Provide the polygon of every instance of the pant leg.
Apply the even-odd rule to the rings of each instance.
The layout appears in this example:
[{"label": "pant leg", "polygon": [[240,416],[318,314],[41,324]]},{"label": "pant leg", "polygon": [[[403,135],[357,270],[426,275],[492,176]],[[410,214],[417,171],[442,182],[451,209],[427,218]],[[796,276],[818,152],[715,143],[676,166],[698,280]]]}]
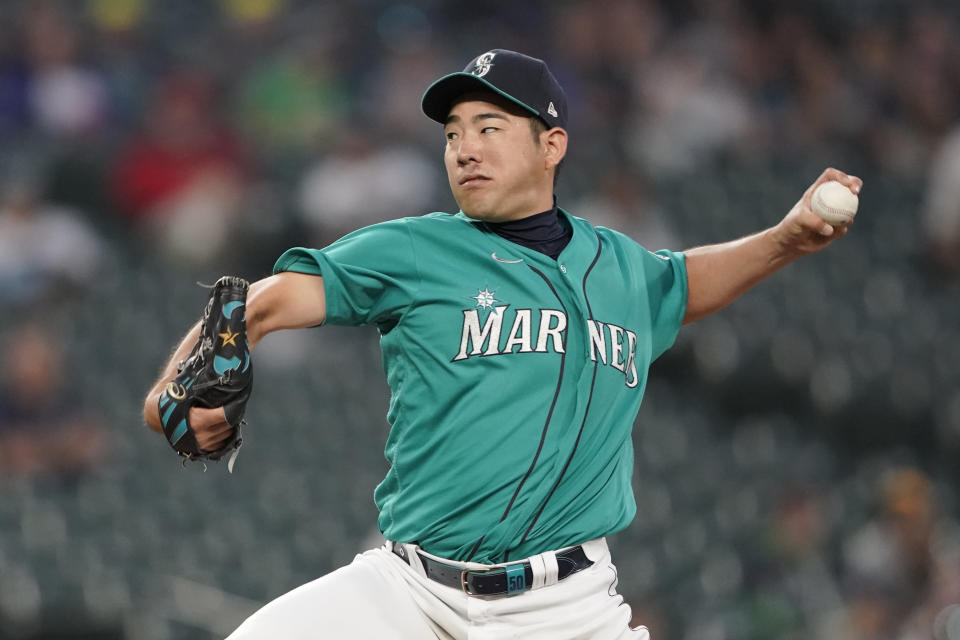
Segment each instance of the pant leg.
[{"label": "pant leg", "polygon": [[413,599],[404,581],[395,574],[378,566],[383,560],[382,554],[370,552],[357,556],[351,564],[295,589],[269,603],[252,615],[227,640],[313,640],[322,638],[360,640],[435,640],[437,636]]}]

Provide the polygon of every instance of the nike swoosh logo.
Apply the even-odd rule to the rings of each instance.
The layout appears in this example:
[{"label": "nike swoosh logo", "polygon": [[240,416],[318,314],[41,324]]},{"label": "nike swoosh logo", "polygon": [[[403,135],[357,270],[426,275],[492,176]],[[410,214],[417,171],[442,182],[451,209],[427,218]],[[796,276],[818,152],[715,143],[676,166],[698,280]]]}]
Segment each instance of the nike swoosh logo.
[{"label": "nike swoosh logo", "polygon": [[491,256],[495,261],[508,264],[513,264],[522,263],[524,259],[519,259],[513,260],[503,259],[498,257],[494,251]]}]

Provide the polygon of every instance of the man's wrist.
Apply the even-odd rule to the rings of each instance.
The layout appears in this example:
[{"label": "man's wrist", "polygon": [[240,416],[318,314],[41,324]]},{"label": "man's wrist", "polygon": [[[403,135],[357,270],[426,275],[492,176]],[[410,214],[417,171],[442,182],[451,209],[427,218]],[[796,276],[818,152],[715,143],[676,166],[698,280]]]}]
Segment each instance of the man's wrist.
[{"label": "man's wrist", "polygon": [[769,247],[770,264],[778,268],[786,265],[801,257],[805,253],[790,239],[794,236],[784,227],[785,221],[777,225],[768,229],[762,233]]}]

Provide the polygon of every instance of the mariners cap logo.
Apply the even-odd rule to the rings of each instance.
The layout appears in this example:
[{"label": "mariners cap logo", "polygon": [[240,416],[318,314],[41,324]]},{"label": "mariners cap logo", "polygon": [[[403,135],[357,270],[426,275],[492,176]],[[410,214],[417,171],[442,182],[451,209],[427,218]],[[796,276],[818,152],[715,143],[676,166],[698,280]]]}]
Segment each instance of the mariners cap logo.
[{"label": "mariners cap logo", "polygon": [[493,60],[496,55],[492,50],[479,56],[476,61],[472,74],[478,77],[483,77],[489,72],[493,65]]}]

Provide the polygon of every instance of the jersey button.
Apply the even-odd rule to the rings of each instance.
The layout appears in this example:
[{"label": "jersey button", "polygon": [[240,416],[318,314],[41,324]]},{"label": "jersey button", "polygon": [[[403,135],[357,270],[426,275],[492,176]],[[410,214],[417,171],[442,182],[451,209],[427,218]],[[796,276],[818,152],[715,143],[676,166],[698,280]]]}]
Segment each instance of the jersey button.
[{"label": "jersey button", "polygon": [[565,274],[567,273],[567,269],[566,269],[565,265],[561,264],[560,265],[560,270]]}]

